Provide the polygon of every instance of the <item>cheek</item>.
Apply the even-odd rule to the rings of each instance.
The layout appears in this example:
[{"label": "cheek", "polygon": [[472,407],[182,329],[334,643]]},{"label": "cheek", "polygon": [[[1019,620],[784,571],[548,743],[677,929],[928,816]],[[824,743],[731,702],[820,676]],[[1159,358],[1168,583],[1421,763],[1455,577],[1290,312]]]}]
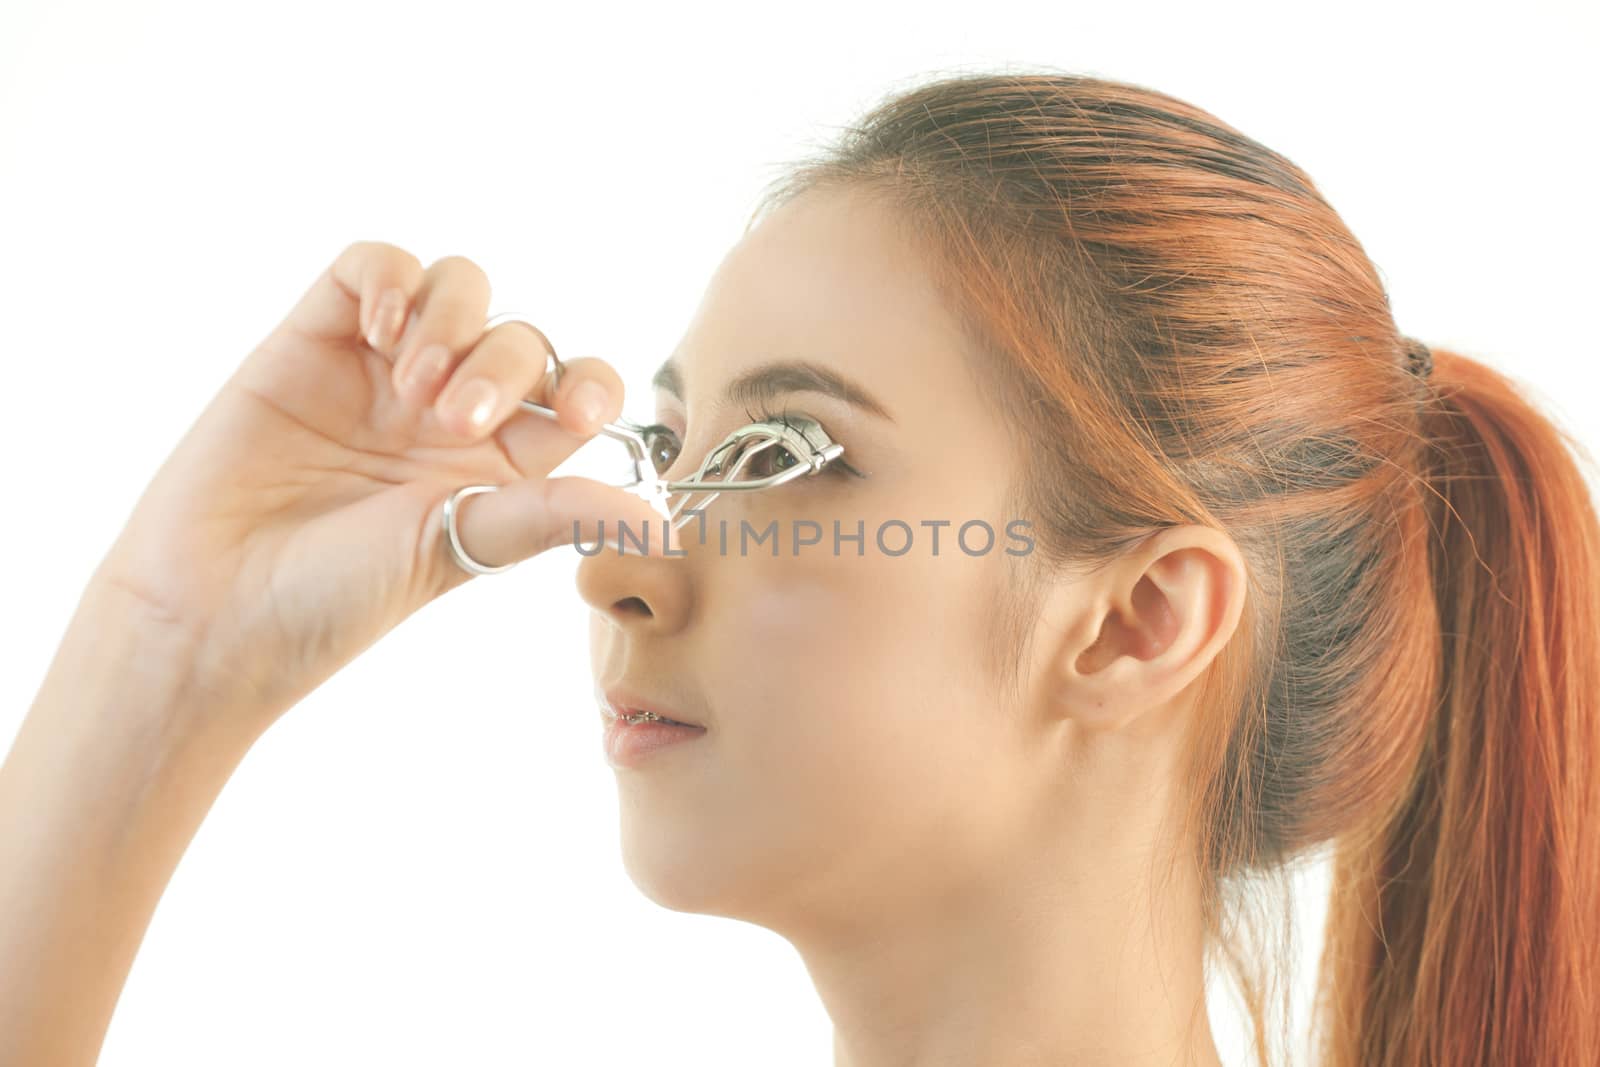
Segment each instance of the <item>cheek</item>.
[{"label": "cheek", "polygon": [[966,559],[869,556],[862,559],[828,558],[811,566],[803,559],[779,560],[764,568],[749,560],[727,561],[741,570],[706,614],[714,638],[709,651],[713,699],[721,718],[735,725],[742,764],[766,774],[825,779],[836,787],[851,781],[871,789],[910,787],[962,760],[974,733],[989,723],[989,685],[979,670],[984,604],[976,561]]},{"label": "cheek", "polygon": [[725,731],[718,741],[719,794],[729,798],[718,815],[725,832],[750,842],[745,861],[776,870],[824,877],[831,893],[864,903],[896,886],[911,871],[926,880],[934,868],[955,879],[976,866],[995,833],[1007,783],[1003,729],[979,656],[985,598],[973,560],[870,557],[844,565],[833,559],[813,571],[795,560],[730,578],[708,610],[708,688]]},{"label": "cheek", "polygon": [[800,574],[792,566],[786,574],[753,575],[729,589],[726,604],[709,614],[715,636],[711,657],[719,681],[713,689],[717,703],[737,701],[724,712],[777,744],[795,743],[802,737],[819,744],[831,732],[865,728],[862,683],[867,665],[881,663],[882,655],[875,638],[887,620],[884,605],[831,574]]}]

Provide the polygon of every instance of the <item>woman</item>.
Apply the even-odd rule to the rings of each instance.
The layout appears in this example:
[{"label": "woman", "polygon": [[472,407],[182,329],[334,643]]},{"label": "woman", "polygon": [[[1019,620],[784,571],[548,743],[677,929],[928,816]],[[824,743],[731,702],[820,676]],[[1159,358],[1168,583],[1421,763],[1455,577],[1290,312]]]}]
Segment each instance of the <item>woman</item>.
[{"label": "woman", "polygon": [[[750,418],[807,414],[844,446],[846,462],[769,492],[723,495],[706,519],[815,524],[866,538],[776,555],[687,538],[675,553],[597,552],[580,563],[598,691],[699,727],[681,743],[616,764],[629,876],[660,905],[765,924],[796,944],[835,1024],[835,1063],[1219,1063],[1203,1002],[1203,954],[1220,946],[1238,969],[1263,1051],[1270,1045],[1272,965],[1256,966],[1231,933],[1259,879],[1316,845],[1336,849],[1318,1036],[1324,1064],[1575,1064],[1595,1059],[1599,849],[1581,821],[1594,814],[1600,524],[1567,440],[1495,371],[1403,336],[1374,267],[1308,178],[1290,162],[1194,107],[1154,91],[1093,78],[1040,74],[943,77],[885,101],[825,153],[792,168],[719,269],[656,389],[662,469],[675,478]],[[468,556],[494,566],[602,532],[595,519],[652,521],[643,502],[595,483],[541,477],[621,407],[620,382],[604,364],[575,361],[555,386],[542,334],[510,322],[482,334],[489,287],[475,264],[366,243],[348,248],[238,371],[163,467],[92,579],[0,777],[0,1053],[7,1063],[91,1064],[155,901],[212,800],[250,745],[282,712],[418,607],[470,577],[442,537],[443,501],[470,481],[504,486],[460,503]],[[999,532],[1021,516],[1032,551],[956,549],[956,528],[977,519]],[[560,428],[513,409],[526,394],[561,411]],[[917,536],[873,537],[898,520]]]}]

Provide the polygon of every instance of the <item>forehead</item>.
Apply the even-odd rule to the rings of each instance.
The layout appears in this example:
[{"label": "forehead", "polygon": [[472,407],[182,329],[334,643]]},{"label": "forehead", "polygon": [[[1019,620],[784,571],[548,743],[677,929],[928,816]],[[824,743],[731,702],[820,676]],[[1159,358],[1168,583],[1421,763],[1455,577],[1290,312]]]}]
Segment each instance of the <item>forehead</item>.
[{"label": "forehead", "polygon": [[900,411],[971,394],[966,340],[938,293],[928,265],[900,216],[864,190],[834,189],[807,192],[769,213],[727,253],[710,280],[700,305],[674,355],[687,403],[714,405],[717,388],[750,367],[779,358],[809,360],[837,369],[883,400],[899,423]]}]

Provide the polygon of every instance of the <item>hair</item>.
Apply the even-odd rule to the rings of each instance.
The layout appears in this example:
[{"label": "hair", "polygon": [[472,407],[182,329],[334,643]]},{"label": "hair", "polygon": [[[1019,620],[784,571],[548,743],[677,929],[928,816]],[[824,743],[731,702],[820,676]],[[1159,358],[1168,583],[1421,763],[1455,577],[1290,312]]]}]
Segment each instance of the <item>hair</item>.
[{"label": "hair", "polygon": [[[1399,332],[1379,273],[1336,213],[1298,166],[1188,102],[1131,84],[1051,71],[946,75],[892,94],[768,186],[748,225],[808,189],[849,188],[875,195],[909,223],[1017,438],[1030,446],[1013,492],[1035,522],[1036,558],[1056,567],[1092,569],[1114,560],[1162,528],[1195,523],[1225,531],[1245,557],[1249,581],[1240,626],[1198,681],[1180,825],[1199,879],[1209,946],[1221,945],[1246,1007],[1260,1063],[1269,1063],[1267,995],[1289,967],[1282,947],[1257,964],[1225,929],[1259,879],[1324,846],[1333,875],[1312,1036],[1327,1066],[1594,1063],[1600,1040],[1597,952],[1600,933],[1600,836],[1581,822],[1597,813],[1600,670],[1600,522],[1575,455],[1593,461],[1503,375],[1455,351],[1434,349],[1432,371],[1409,366],[1429,350]],[[1020,609],[996,632],[1015,647],[1027,630]]]}]

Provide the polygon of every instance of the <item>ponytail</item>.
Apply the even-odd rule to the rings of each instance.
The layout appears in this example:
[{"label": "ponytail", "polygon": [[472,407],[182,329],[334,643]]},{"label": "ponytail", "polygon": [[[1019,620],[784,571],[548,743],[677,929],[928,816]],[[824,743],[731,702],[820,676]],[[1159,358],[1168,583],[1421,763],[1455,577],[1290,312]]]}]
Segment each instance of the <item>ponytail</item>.
[{"label": "ponytail", "polygon": [[1423,420],[1433,455],[1427,477],[1431,536],[1427,554],[1440,630],[1437,654],[1424,668],[1434,680],[1428,742],[1401,805],[1338,844],[1322,967],[1322,1063],[1329,1067],[1421,1065],[1535,1067],[1600,1064],[1600,686],[1600,521],[1574,452],[1593,465],[1580,446],[1526,402],[1509,380],[1483,364],[1436,350],[1435,391]]}]

